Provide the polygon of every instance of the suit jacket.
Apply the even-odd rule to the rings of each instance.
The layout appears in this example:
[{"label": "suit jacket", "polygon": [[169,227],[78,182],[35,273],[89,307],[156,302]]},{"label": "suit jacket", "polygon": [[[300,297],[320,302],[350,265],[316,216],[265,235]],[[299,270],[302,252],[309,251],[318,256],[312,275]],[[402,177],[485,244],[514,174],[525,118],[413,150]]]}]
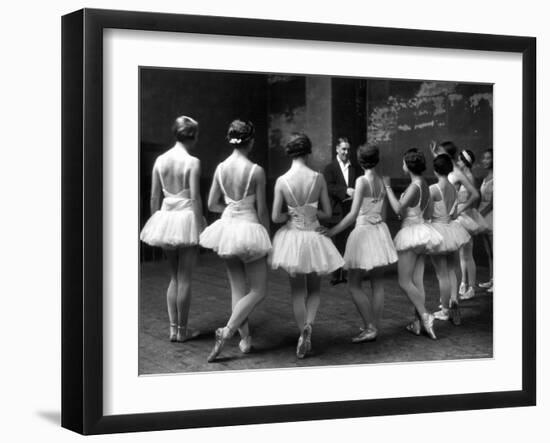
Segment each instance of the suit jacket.
[{"label": "suit jacket", "polygon": [[356,180],[361,174],[359,167],[351,163],[348,169],[349,180],[348,178],[349,186],[347,185],[337,158],[336,158],[324,168],[323,174],[327,183],[328,191],[332,206],[333,214],[332,221],[337,222],[350,211],[352,201],[347,194],[347,187],[355,188],[355,184]]}]

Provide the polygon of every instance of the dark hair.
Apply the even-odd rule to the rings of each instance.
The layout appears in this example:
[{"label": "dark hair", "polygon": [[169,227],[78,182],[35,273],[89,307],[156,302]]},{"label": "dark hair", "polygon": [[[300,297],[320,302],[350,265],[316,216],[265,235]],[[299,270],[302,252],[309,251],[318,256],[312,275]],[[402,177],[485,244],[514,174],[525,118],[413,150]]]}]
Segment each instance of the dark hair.
[{"label": "dark hair", "polygon": [[175,137],[179,142],[183,142],[195,139],[197,135],[199,127],[198,122],[187,116],[183,115],[176,118],[172,126],[172,131]]},{"label": "dark hair", "polygon": [[440,175],[446,176],[452,172],[454,168],[454,166],[450,156],[446,154],[440,154],[434,158],[433,162],[433,166],[436,173]]},{"label": "dark hair", "polygon": [[447,154],[451,157],[452,160],[456,160],[457,156],[458,148],[452,141],[445,141],[439,144],[439,146],[443,148]]},{"label": "dark hair", "polygon": [[370,169],[376,166],[379,162],[379,148],[375,145],[371,145],[363,144],[358,148],[357,153],[357,159],[360,165],[364,169]]},{"label": "dark hair", "polygon": [[461,151],[459,155],[460,160],[469,168],[471,168],[475,161],[475,157],[474,153],[470,150],[466,149],[466,150]]},{"label": "dark hair", "polygon": [[292,158],[300,157],[312,153],[312,145],[310,140],[306,134],[302,133],[292,133],[290,140],[286,145],[285,149],[286,155]]},{"label": "dark hair", "polygon": [[421,175],[425,171],[426,167],[426,163],[424,155],[415,148],[412,148],[406,151],[403,158],[406,166],[409,171],[416,175]]},{"label": "dark hair", "polygon": [[245,146],[247,142],[254,138],[255,130],[252,122],[238,119],[232,121],[229,126],[226,138],[229,143],[237,148]]}]

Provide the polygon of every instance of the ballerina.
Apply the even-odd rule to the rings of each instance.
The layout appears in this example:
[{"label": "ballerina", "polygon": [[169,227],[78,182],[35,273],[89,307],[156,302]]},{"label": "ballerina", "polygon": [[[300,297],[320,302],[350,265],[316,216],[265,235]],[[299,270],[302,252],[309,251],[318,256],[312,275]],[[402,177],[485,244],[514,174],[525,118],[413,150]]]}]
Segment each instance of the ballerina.
[{"label": "ballerina", "polygon": [[[470,208],[463,210],[457,218],[457,220],[468,232],[472,237],[469,242],[459,249],[461,274],[461,283],[459,287],[459,299],[464,300],[469,299],[475,296],[476,274],[476,265],[473,253],[473,236],[485,232],[488,228],[487,223],[475,206]],[[475,180],[473,175],[471,169],[475,161],[475,156],[473,152],[469,150],[464,150],[459,153],[457,164],[468,180],[473,184]],[[458,211],[462,210],[464,202],[468,200],[469,195],[465,186],[461,185],[458,191]]]},{"label": "ballerina", "polygon": [[483,234],[484,246],[489,262],[490,279],[488,282],[479,284],[480,287],[485,289],[492,294],[493,290],[493,265],[492,261],[493,253],[493,188],[494,184],[493,165],[493,149],[487,149],[483,154],[482,161],[482,165],[488,172],[483,181],[480,189],[481,197],[481,202],[479,208],[479,212],[484,218],[487,224],[487,231]]},{"label": "ballerina", "polygon": [[[208,358],[208,362],[214,361],[221,351],[227,340],[231,338],[237,329],[241,337],[239,344],[240,352],[247,353],[251,351],[252,343],[248,322],[249,315],[264,298],[267,292],[267,271],[266,256],[271,249],[271,244],[268,233],[269,221],[265,196],[265,172],[260,166],[251,162],[248,158],[254,144],[254,128],[251,122],[236,120],[230,124],[227,135],[227,140],[234,149],[231,155],[217,166],[208,199],[208,209],[213,212],[222,213],[221,218],[205,229],[199,238],[201,246],[214,250],[225,262],[231,289],[232,301],[232,313],[226,325],[216,330],[214,347]],[[251,289],[246,293],[247,279]]]},{"label": "ballerina", "polygon": [[170,341],[183,342],[198,335],[198,331],[193,331],[188,328],[188,318],[191,301],[191,278],[198,252],[199,234],[203,227],[202,206],[199,187],[200,171],[200,161],[189,153],[196,145],[199,133],[198,123],[190,117],[180,116],[175,121],[172,128],[176,141],[173,147],[156,158],[153,168],[150,207],[152,215],[141,230],[140,239],[149,245],[162,248],[168,260],[170,272],[170,281],[167,292],[167,307],[170,325]]},{"label": "ballerina", "polygon": [[[352,343],[360,343],[375,340],[378,335],[384,304],[384,287],[383,280],[384,274],[381,268],[397,261],[398,257],[389,230],[384,220],[386,201],[386,191],[384,183],[375,168],[379,161],[379,149],[375,146],[361,145],[358,150],[357,155],[358,161],[365,174],[357,179],[355,191],[350,212],[335,226],[325,233],[331,238],[347,228],[355,221],[355,227],[349,235],[346,245],[344,257],[345,264],[343,268],[348,269],[348,289],[363,322],[363,327],[358,335],[352,338]],[[367,272],[371,283],[372,299],[362,290],[362,282]]]},{"label": "ballerina", "polygon": [[427,184],[422,174],[426,168],[424,155],[413,148],[405,152],[403,159],[403,171],[410,176],[411,182],[398,201],[390,185],[389,177],[383,177],[389,203],[398,216],[403,216],[402,227],[395,237],[394,242],[398,255],[398,278],[400,287],[415,307],[416,317],[405,329],[416,335],[420,335],[422,326],[431,339],[436,339],[433,323],[435,318],[425,308],[425,293],[423,280],[424,276],[425,256],[427,251],[442,242],[442,236],[425,221],[431,216],[432,208],[432,202]]},{"label": "ballerina", "polygon": [[471,237],[462,225],[453,218],[457,210],[458,201],[456,188],[450,183],[448,176],[453,169],[453,162],[447,154],[440,154],[434,158],[433,163],[434,169],[438,182],[430,187],[430,192],[433,202],[433,210],[431,219],[432,225],[441,235],[443,240],[440,244],[429,249],[439,283],[440,293],[441,309],[433,314],[437,320],[452,320],[453,324],[457,325],[461,323],[460,313],[457,300],[451,300],[451,288],[456,285],[455,254],[459,249],[470,241]]},{"label": "ballerina", "polygon": [[[459,150],[455,144],[451,141],[447,141],[440,143],[432,142],[430,148],[434,158],[441,154],[446,154],[450,156],[453,164],[453,169],[448,178],[450,183],[454,185],[458,192],[462,186],[465,188],[464,195],[468,196],[466,200],[462,202],[456,213],[457,218],[470,209],[475,206],[479,199],[479,192],[472,183],[461,170],[457,163]],[[451,279],[451,301],[458,304],[458,287],[457,278]],[[457,250],[454,258],[455,262],[459,263],[459,254]]]},{"label": "ballerina", "polygon": [[[331,217],[332,211],[324,177],[307,166],[307,158],[312,150],[311,140],[304,134],[293,134],[286,148],[286,153],[292,160],[292,166],[285,174],[278,178],[275,185],[272,218],[273,223],[287,223],[276,232],[273,241],[273,249],[269,260],[273,269],[283,268],[289,275],[294,316],[300,333],[296,350],[297,358],[304,358],[311,350],[312,329],[320,303],[320,275],[329,274],[342,267],[345,263],[334,244],[317,230],[320,226],[319,219],[327,219]],[[282,212],[283,202],[287,204],[288,212]],[[322,208],[317,208],[320,201]]]}]

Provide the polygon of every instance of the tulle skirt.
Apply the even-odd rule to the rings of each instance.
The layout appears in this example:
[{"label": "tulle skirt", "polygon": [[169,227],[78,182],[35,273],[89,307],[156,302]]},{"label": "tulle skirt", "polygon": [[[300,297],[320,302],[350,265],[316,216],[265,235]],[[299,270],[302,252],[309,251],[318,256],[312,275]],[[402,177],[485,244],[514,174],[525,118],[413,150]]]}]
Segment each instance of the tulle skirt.
[{"label": "tulle skirt", "polygon": [[456,251],[471,240],[471,236],[461,224],[455,220],[446,223],[438,222],[432,223],[433,228],[442,235],[443,241],[438,245],[429,249],[429,254],[443,254]]},{"label": "tulle skirt", "polygon": [[273,249],[269,259],[270,264],[273,269],[281,268],[288,272],[292,276],[299,273],[308,274],[306,273],[328,274],[344,266],[344,260],[331,240],[327,237],[313,230],[303,230],[289,227],[285,225],[278,230],[273,239]]},{"label": "tulle skirt", "polygon": [[421,223],[407,224],[402,226],[400,230],[396,235],[394,239],[395,249],[399,251],[413,250],[417,253],[426,253],[436,247],[443,242],[443,236],[429,223],[423,222]]},{"label": "tulle skirt", "polygon": [[376,224],[365,224],[356,226],[350,234],[347,240],[344,257],[345,264],[344,268],[349,269],[360,269],[369,270],[396,262],[398,258],[396,250],[386,223],[378,223]]},{"label": "tulle skirt", "polygon": [[484,217],[480,214],[478,210],[474,208],[471,208],[461,213],[457,218],[457,221],[464,227],[469,234],[474,235],[487,231],[489,227]]},{"label": "tulle skirt", "polygon": [[168,249],[189,246],[198,245],[200,232],[204,225],[197,224],[194,210],[187,208],[182,210],[166,210],[162,209],[155,212],[146,223],[140,234],[140,239],[149,245]]},{"label": "tulle skirt", "polygon": [[205,248],[212,249],[222,258],[238,257],[245,263],[253,262],[267,255],[271,249],[271,242],[268,234],[264,226],[259,223],[235,218],[221,218],[206,228],[200,235],[200,245]]},{"label": "tulle skirt", "polygon": [[484,216],[484,219],[487,225],[487,232],[492,233],[493,231],[493,211],[490,212]]}]

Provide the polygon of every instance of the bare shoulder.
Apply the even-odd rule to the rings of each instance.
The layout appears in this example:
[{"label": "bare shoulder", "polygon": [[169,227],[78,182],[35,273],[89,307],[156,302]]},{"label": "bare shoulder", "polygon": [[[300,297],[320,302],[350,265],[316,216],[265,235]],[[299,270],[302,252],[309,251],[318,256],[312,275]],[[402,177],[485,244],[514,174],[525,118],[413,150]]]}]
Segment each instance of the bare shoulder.
[{"label": "bare shoulder", "polygon": [[265,179],[265,171],[263,167],[257,164],[255,164],[255,168],[253,173],[253,177],[258,180]]}]

